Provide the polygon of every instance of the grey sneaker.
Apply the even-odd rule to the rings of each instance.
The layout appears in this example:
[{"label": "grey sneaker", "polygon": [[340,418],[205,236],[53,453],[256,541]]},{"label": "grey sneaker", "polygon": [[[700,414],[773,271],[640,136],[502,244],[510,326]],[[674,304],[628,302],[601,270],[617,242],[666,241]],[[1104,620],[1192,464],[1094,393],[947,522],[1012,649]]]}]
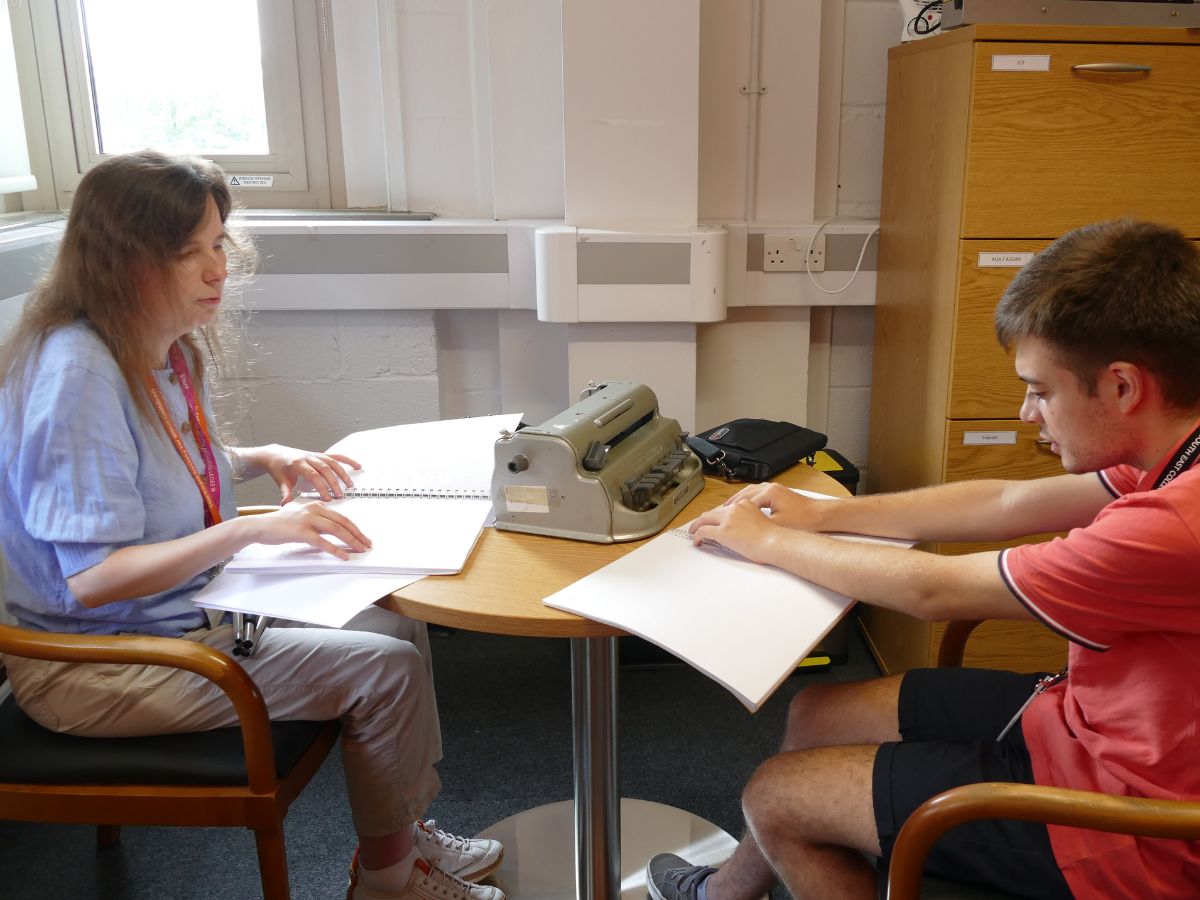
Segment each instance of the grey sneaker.
[{"label": "grey sneaker", "polygon": [[490,874],[500,865],[503,855],[503,846],[496,840],[466,838],[455,835],[438,828],[435,819],[414,822],[413,830],[415,843],[423,857],[437,867],[467,882],[477,882]]},{"label": "grey sneaker", "polygon": [[718,870],[713,867],[692,865],[682,858],[674,854],[664,853],[652,857],[646,866],[646,882],[649,895],[654,900],[697,900],[699,885],[710,875]]}]

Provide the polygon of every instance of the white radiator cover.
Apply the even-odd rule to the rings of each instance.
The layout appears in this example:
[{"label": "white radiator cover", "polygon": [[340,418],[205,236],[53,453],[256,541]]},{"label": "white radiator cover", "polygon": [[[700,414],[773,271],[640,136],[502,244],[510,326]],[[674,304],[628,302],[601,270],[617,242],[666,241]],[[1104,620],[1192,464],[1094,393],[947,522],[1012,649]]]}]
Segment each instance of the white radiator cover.
[{"label": "white radiator cover", "polygon": [[[721,226],[699,225],[686,232],[639,232],[575,228],[564,224],[540,227],[535,231],[535,269],[537,314],[540,321],[566,323],[649,322],[716,322],[726,318],[726,250],[728,231]],[[621,281],[619,274],[604,283],[580,283],[579,260],[582,245],[589,243],[636,245],[682,245],[688,247],[687,281]]]}]

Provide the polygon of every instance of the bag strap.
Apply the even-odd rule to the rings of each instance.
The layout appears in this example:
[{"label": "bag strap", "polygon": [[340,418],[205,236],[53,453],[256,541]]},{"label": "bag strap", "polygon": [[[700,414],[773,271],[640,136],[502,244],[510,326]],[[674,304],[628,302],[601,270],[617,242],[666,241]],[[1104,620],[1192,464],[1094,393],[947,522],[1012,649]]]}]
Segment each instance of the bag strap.
[{"label": "bag strap", "polygon": [[742,463],[740,454],[725,450],[697,436],[690,435],[685,438],[688,445],[706,464],[715,468],[717,475],[727,482],[735,481],[733,467]]}]

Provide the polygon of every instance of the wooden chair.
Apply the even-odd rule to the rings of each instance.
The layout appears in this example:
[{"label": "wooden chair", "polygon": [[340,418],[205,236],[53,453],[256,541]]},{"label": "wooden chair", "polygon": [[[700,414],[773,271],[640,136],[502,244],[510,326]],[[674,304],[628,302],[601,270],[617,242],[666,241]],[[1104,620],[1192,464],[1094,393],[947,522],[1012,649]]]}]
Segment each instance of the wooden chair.
[{"label": "wooden chair", "polygon": [[259,688],[235,660],[208,646],[184,639],[146,636],[93,636],[36,632],[0,624],[0,653],[40,660],[167,666],[188,670],[217,684],[233,704],[239,721],[238,726],[197,733],[128,738],[91,738],[59,734],[43,728],[23,713],[10,695],[0,706],[0,819],[98,825],[97,842],[100,849],[119,841],[120,825],[241,826],[254,830],[264,900],[285,900],[290,897],[282,822],[289,807],[318,770],[337,738],[339,722],[271,722]]},{"label": "wooden chair", "polygon": [[[926,856],[941,835],[957,825],[977,819],[1014,819],[1145,836],[1190,840],[1200,840],[1200,802],[1155,800],[1111,796],[1093,792],[1044,786],[1003,783],[982,783],[962,786],[940,793],[920,806],[902,827],[894,846],[889,872],[886,897],[890,900],[915,900],[922,894],[922,872]],[[937,659],[940,667],[961,665],[963,650],[971,632],[980,621],[950,622]]]}]

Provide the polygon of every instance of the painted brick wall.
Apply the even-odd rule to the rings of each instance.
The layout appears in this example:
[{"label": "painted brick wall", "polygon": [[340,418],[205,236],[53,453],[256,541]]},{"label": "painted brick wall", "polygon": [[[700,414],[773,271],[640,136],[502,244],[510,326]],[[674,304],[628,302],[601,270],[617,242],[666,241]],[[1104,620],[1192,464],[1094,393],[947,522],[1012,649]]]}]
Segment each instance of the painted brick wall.
[{"label": "painted brick wall", "polygon": [[[888,48],[898,43],[904,19],[897,0],[846,0],[845,15],[838,205],[838,215],[879,218],[881,195]],[[832,312],[828,421],[829,445],[843,454],[865,475],[874,325],[874,308],[837,307]]]},{"label": "painted brick wall", "polygon": [[[232,367],[246,374],[224,383],[217,405],[218,418],[230,424],[230,440],[245,444],[280,443],[310,449],[323,449],[350,432],[407,422],[425,421],[440,418],[436,336],[432,311],[369,311],[257,312],[245,324],[245,333],[254,349],[234,357]],[[271,480],[261,477],[238,487],[239,503],[272,503],[279,499]]]}]

